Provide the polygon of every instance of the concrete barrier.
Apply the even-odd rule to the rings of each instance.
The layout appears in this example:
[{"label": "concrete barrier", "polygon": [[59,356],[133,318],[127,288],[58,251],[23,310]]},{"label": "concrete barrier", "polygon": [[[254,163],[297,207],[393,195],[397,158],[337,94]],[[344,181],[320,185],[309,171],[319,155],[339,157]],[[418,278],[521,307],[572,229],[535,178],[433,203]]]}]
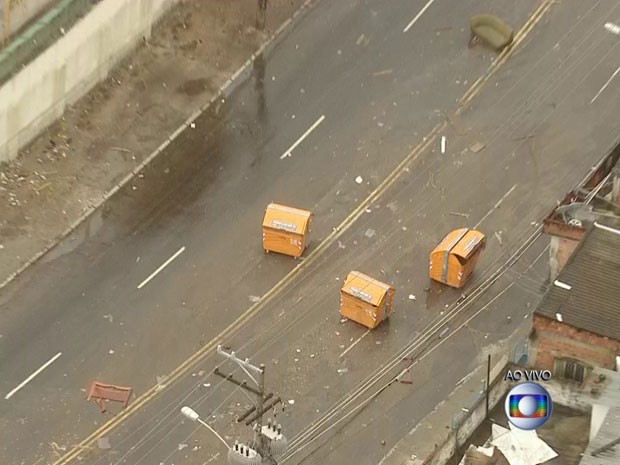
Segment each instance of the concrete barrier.
[{"label": "concrete barrier", "polygon": [[15,0],[0,0],[0,39],[3,43],[7,41],[23,27],[40,15],[51,5],[60,0],[21,0],[16,2]]},{"label": "concrete barrier", "polygon": [[61,38],[18,73],[0,87],[0,162],[6,162],[16,157],[20,149],[28,143],[50,124],[62,115],[67,105],[72,104],[108,75],[109,71],[130,51],[141,38],[150,36],[154,23],[180,0],[103,0],[95,6],[87,16],[80,21]]},{"label": "concrete barrier", "polygon": [[0,85],[2,85],[60,38],[82,17],[86,15],[93,7],[92,0],[60,0],[57,4],[18,35],[12,38],[10,42],[0,52]]}]

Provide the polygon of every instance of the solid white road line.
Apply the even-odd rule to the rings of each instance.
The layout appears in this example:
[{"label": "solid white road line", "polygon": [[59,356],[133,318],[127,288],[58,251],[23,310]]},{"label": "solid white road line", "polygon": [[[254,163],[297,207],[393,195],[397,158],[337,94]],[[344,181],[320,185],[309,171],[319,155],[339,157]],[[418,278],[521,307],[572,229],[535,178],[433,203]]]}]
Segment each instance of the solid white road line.
[{"label": "solid white road line", "polygon": [[164,263],[154,272],[136,288],[140,289],[153,279],[153,278],[182,253],[184,252],[185,248],[185,246],[183,246],[171,257]]},{"label": "solid white road line", "polygon": [[493,213],[510,194],[514,191],[518,184],[514,184],[511,189],[505,194],[500,199],[485,215],[474,227],[473,229],[477,229],[487,217]]},{"label": "solid white road line", "polygon": [[340,356],[341,357],[342,357],[347,353],[356,345],[367,335],[369,334],[370,330],[369,328],[362,336],[361,336],[348,347]]},{"label": "solid white road line", "polygon": [[325,118],[324,114],[296,141],[286,152],[285,152],[281,155],[280,159],[283,159],[291,156],[291,152],[314,130]]},{"label": "solid white road line", "polygon": [[616,70],[605,84],[590,102],[591,105],[601,94],[604,91],[614,78],[620,71],[620,67],[619,66]]},{"label": "solid white road line", "polygon": [[63,354],[59,352],[33,373],[25,380],[19,385],[5,396],[5,400],[9,399],[44,370]]},{"label": "solid white road line", "polygon": [[406,33],[417,21],[432,4],[435,0],[429,0],[427,3],[413,19],[405,28],[402,33]]}]

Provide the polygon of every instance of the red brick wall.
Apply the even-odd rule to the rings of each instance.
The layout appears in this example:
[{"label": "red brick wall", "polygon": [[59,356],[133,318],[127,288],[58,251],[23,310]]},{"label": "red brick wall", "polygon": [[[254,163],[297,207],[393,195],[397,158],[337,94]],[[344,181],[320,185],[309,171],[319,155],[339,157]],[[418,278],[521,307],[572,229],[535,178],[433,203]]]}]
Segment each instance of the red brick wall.
[{"label": "red brick wall", "polygon": [[563,269],[566,263],[573,253],[576,248],[580,242],[575,240],[567,239],[559,237],[558,240],[559,244],[557,253],[556,257],[558,262],[558,273]]},{"label": "red brick wall", "polygon": [[615,357],[620,354],[620,341],[597,335],[539,315],[534,315],[533,326],[536,332],[536,359],[535,364],[537,369],[544,369],[553,370],[555,358],[571,358],[579,360],[588,365],[602,367],[609,369],[615,369]]}]

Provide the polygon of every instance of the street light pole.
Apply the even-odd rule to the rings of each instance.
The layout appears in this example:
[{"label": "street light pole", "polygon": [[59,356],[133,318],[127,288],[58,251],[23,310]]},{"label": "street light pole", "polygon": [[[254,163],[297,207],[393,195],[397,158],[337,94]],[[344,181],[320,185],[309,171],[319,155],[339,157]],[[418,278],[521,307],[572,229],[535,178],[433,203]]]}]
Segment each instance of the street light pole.
[{"label": "street light pole", "polygon": [[184,416],[192,421],[197,422],[206,428],[214,434],[224,445],[228,450],[230,447],[226,441],[209,425],[201,419],[198,413],[188,406],[183,406],[181,411]]}]

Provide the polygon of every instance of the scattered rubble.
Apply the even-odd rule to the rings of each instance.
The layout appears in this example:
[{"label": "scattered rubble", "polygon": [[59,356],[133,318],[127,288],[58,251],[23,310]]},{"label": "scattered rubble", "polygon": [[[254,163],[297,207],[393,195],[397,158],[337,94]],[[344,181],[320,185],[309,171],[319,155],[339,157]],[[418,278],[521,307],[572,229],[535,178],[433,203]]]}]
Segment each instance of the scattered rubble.
[{"label": "scattered rubble", "polygon": [[503,244],[502,237],[502,232],[500,231],[496,232],[494,234],[500,246],[504,245]]},{"label": "scattered rubble", "polygon": [[480,142],[477,142],[469,146],[469,150],[474,153],[478,153],[479,152],[485,148],[485,146],[484,144]]}]

